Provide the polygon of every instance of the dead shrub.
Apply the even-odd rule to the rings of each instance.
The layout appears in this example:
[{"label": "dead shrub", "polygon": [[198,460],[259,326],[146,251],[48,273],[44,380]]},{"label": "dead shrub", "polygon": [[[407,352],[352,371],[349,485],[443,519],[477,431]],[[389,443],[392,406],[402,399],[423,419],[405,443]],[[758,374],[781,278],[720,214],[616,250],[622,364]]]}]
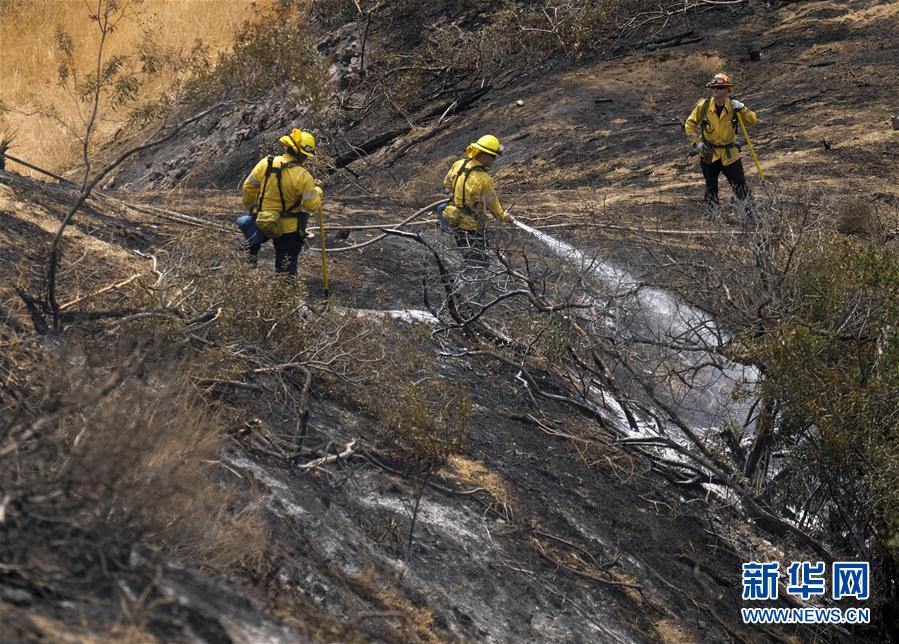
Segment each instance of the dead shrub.
[{"label": "dead shrub", "polygon": [[134,325],[150,333],[161,330],[186,332],[185,323],[197,320],[196,326],[203,325],[203,316],[208,317],[208,325],[203,326],[205,339],[222,344],[252,344],[263,350],[270,350],[289,356],[303,351],[309,344],[307,318],[303,313],[308,297],[302,279],[291,279],[262,268],[254,269],[247,266],[245,253],[230,239],[223,239],[219,232],[200,230],[181,235],[168,249],[158,255],[162,278],[154,285],[145,282],[143,290],[130,294],[129,305],[135,308],[162,308],[177,309],[177,314],[166,319],[154,318],[136,321]]},{"label": "dead shrub", "polygon": [[427,484],[452,456],[462,450],[467,440],[473,404],[464,385],[449,382],[438,373],[434,357],[425,347],[430,340],[429,328],[421,324],[418,338],[406,328],[401,330],[395,322],[386,321],[373,329],[369,341],[376,343],[384,349],[383,359],[370,363],[369,371],[350,382],[336,383],[331,392],[339,397],[351,400],[378,423],[377,438],[390,447],[391,455],[405,472],[417,481],[414,504],[405,557],[409,554],[419,505]]},{"label": "dead shrub", "polygon": [[[224,419],[204,405],[184,377],[168,378],[150,384],[131,379],[94,407],[81,412],[65,431],[64,441],[71,444],[64,475],[79,497],[93,499],[88,528],[108,530],[159,547],[178,559],[218,569],[259,564],[267,539],[267,526],[259,514],[240,508],[240,495],[220,481],[215,464]],[[173,373],[184,372],[176,364]]]},{"label": "dead shrub", "polygon": [[433,354],[425,346],[430,340],[429,330],[423,324],[418,337],[407,328],[400,328],[397,322],[384,320],[369,340],[384,348],[384,356],[363,378],[335,387],[334,394],[350,399],[379,424],[379,437],[393,448],[396,456],[409,471],[419,473],[439,468],[450,456],[462,447],[467,430],[472,404],[467,392],[462,386],[451,383],[439,375]]},{"label": "dead shrub", "polygon": [[455,386],[443,380],[425,379],[406,386],[396,399],[387,399],[380,413],[383,424],[382,437],[393,446],[395,453],[418,482],[405,552],[403,559],[408,560],[412,545],[415,525],[422,497],[428,484],[435,474],[445,465],[451,456],[461,450],[467,438],[472,404],[462,385]]},{"label": "dead shrub", "polygon": [[233,241],[214,231],[200,230],[179,237],[157,254],[157,277],[129,293],[128,308],[162,310],[167,314],[133,319],[125,325],[129,333],[150,337],[162,334],[168,343],[185,347],[184,373],[204,396],[231,410],[236,419],[231,428],[254,428],[240,433],[243,447],[287,458],[305,433],[306,403],[313,381],[316,388],[341,390],[352,401],[359,382],[366,381],[384,356],[374,331],[382,321],[359,315],[352,309],[335,306],[321,306],[309,300],[302,276],[296,280],[275,274],[269,269],[248,267],[245,255]]},{"label": "dead shrub", "polygon": [[[305,285],[302,265],[297,279],[273,273],[268,269],[247,267],[245,253],[230,239],[223,239],[220,233],[199,230],[178,239],[167,255],[161,258],[167,268],[165,289],[179,293],[190,293],[190,298],[181,303],[183,321],[209,315],[215,316],[199,335],[223,346],[241,346],[257,355],[265,354],[268,358],[300,361],[315,354],[322,371],[336,369],[342,373],[362,367],[365,362],[380,357],[379,344],[370,337],[379,321],[358,316],[351,307],[319,307]],[[301,263],[312,263],[316,276],[320,276],[320,261],[314,249],[304,251],[300,258]],[[339,293],[331,296],[331,303],[338,303]],[[154,289],[155,296],[159,297],[160,289]],[[339,354],[342,358],[331,360]]]},{"label": "dead shrub", "polygon": [[181,561],[218,570],[259,566],[268,537],[268,526],[240,491],[223,483],[216,458],[222,428],[229,423],[223,413],[204,404],[187,380],[187,371],[171,351],[160,355],[158,344],[123,341],[101,353],[84,346],[66,346],[62,351],[22,347],[11,360],[21,368],[28,364],[29,374],[5,385],[0,435],[0,487],[13,495],[6,521],[13,528],[0,537],[0,559],[14,562],[91,556],[78,543],[93,542],[99,551],[115,551],[136,542],[165,552]]},{"label": "dead shrub", "polygon": [[399,202],[404,206],[415,208],[421,208],[434,201],[436,196],[441,192],[444,178],[452,163],[452,159],[446,162],[423,167],[408,179],[401,182],[397,192]]},{"label": "dead shrub", "polygon": [[[314,3],[311,10],[315,18],[334,30],[352,20],[364,20],[368,23],[364,74],[359,74],[360,85],[372,89],[367,99],[369,107],[381,105],[401,114],[410,115],[436,97],[458,96],[463,87],[470,90],[476,80],[492,84],[528,73],[555,56],[574,60],[608,50],[629,34],[649,29],[648,24],[665,18],[666,10],[646,0],[580,0],[544,7],[520,0],[507,0],[497,3],[487,12],[465,8],[456,3],[418,3],[407,0],[364,6],[341,0]],[[379,34],[390,34],[389,40]]]},{"label": "dead shrub", "polygon": [[384,425],[383,437],[393,445],[405,461],[419,472],[429,474],[443,466],[451,455],[462,449],[467,434],[472,403],[462,386],[449,383],[443,380],[425,380],[407,385],[397,398],[386,400],[381,410],[381,419]]},{"label": "dead shrub", "polygon": [[837,211],[837,220],[836,225],[838,232],[845,235],[856,236],[872,239],[878,239],[884,234],[884,228],[874,205],[861,198],[854,197],[846,200]]}]

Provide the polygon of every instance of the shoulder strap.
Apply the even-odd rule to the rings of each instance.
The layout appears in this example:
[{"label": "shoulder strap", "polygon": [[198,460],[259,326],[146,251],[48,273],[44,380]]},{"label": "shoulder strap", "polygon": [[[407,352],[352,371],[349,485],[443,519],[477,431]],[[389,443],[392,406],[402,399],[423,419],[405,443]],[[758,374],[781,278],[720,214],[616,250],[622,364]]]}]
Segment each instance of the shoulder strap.
[{"label": "shoulder strap", "polygon": [[257,203],[257,212],[262,210],[262,205],[268,182],[270,176],[273,168],[272,164],[274,157],[272,156],[267,156],[266,159],[267,165],[262,186],[259,192]]},{"label": "shoulder strap", "polygon": [[276,176],[280,202],[281,204],[281,213],[286,212],[286,207],[283,190],[282,183],[282,174],[283,166],[276,169]]},{"label": "shoulder strap", "polygon": [[[467,158],[463,163],[456,175],[453,185],[453,197],[454,205],[458,208],[463,208],[465,205],[465,184],[468,174],[467,169],[472,160]],[[456,201],[457,187],[460,178],[462,178],[462,195],[461,202],[457,203]]]},{"label": "shoulder strap", "polygon": [[[260,191],[257,206],[258,211],[262,211],[262,204],[265,194],[269,178],[273,174],[275,174],[279,193],[279,197],[281,204],[281,213],[289,211],[286,205],[283,192],[282,179],[282,172],[288,168],[301,165],[296,161],[285,163],[280,166],[273,166],[274,156],[269,156],[266,158],[267,164],[264,181]],[[292,210],[297,204],[291,206]]]},{"label": "shoulder strap", "polygon": [[708,113],[710,105],[711,99],[707,97],[703,102],[703,105],[700,111],[700,132],[703,140],[705,140],[705,130],[708,123]]}]

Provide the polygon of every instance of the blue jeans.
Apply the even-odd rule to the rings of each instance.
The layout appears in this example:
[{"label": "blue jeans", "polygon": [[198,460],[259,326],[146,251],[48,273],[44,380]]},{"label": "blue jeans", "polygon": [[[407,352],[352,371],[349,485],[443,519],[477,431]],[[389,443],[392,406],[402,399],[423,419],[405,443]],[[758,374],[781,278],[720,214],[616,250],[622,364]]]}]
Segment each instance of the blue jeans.
[{"label": "blue jeans", "polygon": [[255,224],[255,217],[252,215],[245,215],[238,217],[236,224],[244,234],[247,250],[250,256],[251,263],[255,263],[259,251],[262,244],[269,240],[268,238],[258,230]]},{"label": "blue jeans", "polygon": [[447,232],[451,232],[451,227],[446,221],[444,215],[444,211],[449,202],[442,204],[438,206],[436,210],[437,214],[437,227],[442,231]]}]

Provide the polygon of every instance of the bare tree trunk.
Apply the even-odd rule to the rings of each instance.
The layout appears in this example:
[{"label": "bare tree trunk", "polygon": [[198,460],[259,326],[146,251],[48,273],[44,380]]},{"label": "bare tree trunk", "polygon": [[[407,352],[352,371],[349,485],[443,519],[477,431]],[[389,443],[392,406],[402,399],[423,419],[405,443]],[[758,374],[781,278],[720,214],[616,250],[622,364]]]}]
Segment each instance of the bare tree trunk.
[{"label": "bare tree trunk", "polygon": [[61,241],[65,230],[69,225],[78,209],[83,205],[89,194],[83,189],[76,202],[70,209],[63,219],[53,239],[51,246],[50,256],[48,261],[46,302],[49,306],[52,316],[52,332],[57,335],[60,330],[59,306],[56,295],[56,281],[61,250]]},{"label": "bare tree trunk", "polygon": [[407,562],[410,554],[413,541],[414,530],[416,523],[421,500],[427,486],[434,474],[434,470],[429,470],[420,481],[416,491],[414,508],[409,530],[408,538],[403,558],[403,563]]},{"label": "bare tree trunk", "polygon": [[154,134],[150,135],[146,143],[126,149],[117,157],[97,172],[93,178],[85,181],[76,201],[64,217],[54,237],[48,261],[46,292],[46,303],[52,315],[52,333],[59,333],[60,329],[59,306],[56,295],[56,285],[62,238],[65,230],[69,225],[78,210],[90,196],[98,184],[111,172],[126,160],[144,150],[156,147],[170,140],[186,127],[200,120],[209,114],[223,107],[234,104],[239,101],[222,101],[172,126],[165,134],[161,135],[166,129],[166,123],[163,122]]},{"label": "bare tree trunk", "polygon": [[772,443],[774,422],[776,415],[776,405],[768,397],[763,397],[760,404],[759,418],[756,424],[756,433],[746,461],[744,472],[747,478],[752,481],[751,485],[758,492],[762,490],[767,473],[768,465],[768,454]]}]

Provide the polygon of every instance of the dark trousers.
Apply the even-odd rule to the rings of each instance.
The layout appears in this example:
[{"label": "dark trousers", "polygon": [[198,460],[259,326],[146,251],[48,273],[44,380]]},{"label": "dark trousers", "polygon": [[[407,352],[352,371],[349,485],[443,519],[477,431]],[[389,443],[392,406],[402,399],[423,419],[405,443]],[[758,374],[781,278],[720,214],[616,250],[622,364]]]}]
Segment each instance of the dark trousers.
[{"label": "dark trousers", "polygon": [[294,232],[285,234],[280,237],[273,239],[273,243],[276,255],[275,270],[279,273],[286,273],[291,276],[295,276],[297,273],[298,257],[302,249],[305,237],[304,233],[298,230]]},{"label": "dark trousers", "polygon": [[455,234],[456,245],[461,249],[463,258],[466,263],[472,266],[488,268],[490,261],[487,251],[487,241],[485,231],[472,231],[456,229]]},{"label": "dark trousers", "polygon": [[713,163],[709,164],[704,161],[700,161],[701,169],[706,183],[705,199],[708,204],[719,204],[718,189],[719,174],[723,172],[737,198],[742,201],[747,199],[750,195],[746,181],[742,163],[740,159],[725,167],[719,158]]}]

